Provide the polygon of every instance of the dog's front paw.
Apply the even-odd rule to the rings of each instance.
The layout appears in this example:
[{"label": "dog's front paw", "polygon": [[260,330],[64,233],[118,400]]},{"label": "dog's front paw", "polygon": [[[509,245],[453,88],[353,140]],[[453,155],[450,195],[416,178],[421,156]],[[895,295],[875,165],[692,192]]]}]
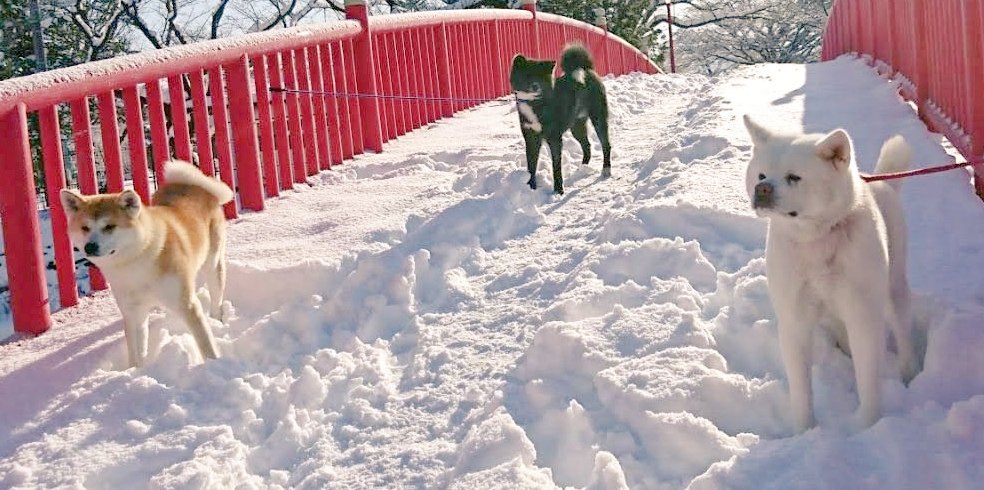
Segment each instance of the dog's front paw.
[{"label": "dog's front paw", "polygon": [[605,166],[602,170],[602,174],[601,174],[603,178],[610,178],[611,176],[611,167],[609,166]]},{"label": "dog's front paw", "polygon": [[565,192],[563,187],[555,187],[554,189],[554,193],[558,195],[564,195],[564,191]]},{"label": "dog's front paw", "polygon": [[532,190],[536,190],[537,188],[537,184],[535,175],[531,175],[530,180],[529,178],[528,184]]}]

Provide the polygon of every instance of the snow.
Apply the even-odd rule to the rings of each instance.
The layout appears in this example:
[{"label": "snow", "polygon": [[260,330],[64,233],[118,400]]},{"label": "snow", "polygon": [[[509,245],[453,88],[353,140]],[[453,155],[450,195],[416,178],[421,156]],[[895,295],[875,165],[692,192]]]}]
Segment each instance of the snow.
[{"label": "snow", "polygon": [[[566,196],[528,190],[515,103],[495,101],[391,142],[382,154],[361,156],[274,200],[264,213],[245,215],[230,226],[227,325],[213,324],[222,358],[203,364],[185,327],[161,313],[151,317],[151,359],[143,369],[127,369],[118,311],[105,292],[55,315],[56,326],[46,335],[0,347],[0,488],[74,486],[115,489],[146,481],[153,488],[628,488],[971,488],[984,477],[984,374],[978,359],[984,347],[984,282],[975,268],[984,253],[984,210],[962,170],[913,179],[902,188],[911,236],[910,272],[926,365],[910,386],[885,378],[885,417],[868,430],[859,430],[852,363],[826,338],[816,344],[814,372],[818,428],[794,434],[764,271],[765,223],[752,216],[744,192],[744,168],[751,145],[738,118],[749,111],[765,124],[818,131],[842,125],[853,134],[863,169],[870,171],[882,141],[895,132],[907,136],[921,165],[949,160],[938,135],[930,134],[896,94],[897,86],[854,59],[812,65],[760,65],[715,78],[686,75],[633,75],[606,80],[612,109],[614,179],[601,179],[598,142],[592,166],[581,166],[577,143],[565,141]],[[541,159],[540,183],[549,181],[545,154]]]}]

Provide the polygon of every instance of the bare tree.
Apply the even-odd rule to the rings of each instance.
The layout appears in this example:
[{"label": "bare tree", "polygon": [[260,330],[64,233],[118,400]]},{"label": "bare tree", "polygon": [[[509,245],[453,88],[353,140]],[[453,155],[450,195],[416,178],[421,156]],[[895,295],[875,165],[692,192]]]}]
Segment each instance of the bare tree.
[{"label": "bare tree", "polygon": [[762,63],[802,63],[814,61],[818,58],[827,11],[831,0],[741,0],[736,7],[755,11],[754,15],[742,18],[732,18],[681,30],[677,44],[681,69],[714,75],[732,66]]}]

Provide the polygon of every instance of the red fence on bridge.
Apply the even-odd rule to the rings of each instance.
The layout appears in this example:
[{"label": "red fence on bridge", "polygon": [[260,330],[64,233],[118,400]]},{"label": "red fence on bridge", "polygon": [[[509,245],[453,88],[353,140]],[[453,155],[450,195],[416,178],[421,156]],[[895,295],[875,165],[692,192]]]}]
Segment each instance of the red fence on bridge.
[{"label": "red fence on bridge", "polygon": [[[966,159],[976,161],[984,157],[984,92],[979,85],[984,76],[984,0],[837,0],[834,4],[824,33],[822,59],[829,60],[847,52],[870,56],[871,62],[884,74],[900,80],[903,95],[917,104],[920,115],[932,130],[944,134]],[[978,195],[984,198],[984,167],[976,166],[974,180]]]},{"label": "red fence on bridge", "polygon": [[[367,150],[381,152],[383,143],[438,119],[510,93],[507,70],[514,54],[556,59],[564,43],[580,39],[593,53],[599,74],[654,73],[659,70],[644,54],[605,30],[559,16],[535,12],[535,2],[524,2],[524,10],[462,10],[369,17],[364,2],[347,1],[347,21],[299,27],[142,53],[0,82],[0,209],[15,330],[35,335],[48,329],[51,321],[33,168],[35,157],[43,163],[44,185],[52,211],[51,221],[60,305],[65,308],[78,302],[74,257],[57,193],[66,186],[65,149],[73,150],[79,189],[86,194],[121,191],[128,179],[146,203],[153,183],[161,184],[161,164],[171,157],[198,162],[205,173],[218,176],[236,190],[237,199],[226,207],[227,218],[235,218],[241,209],[261,211],[266,200],[319,172]],[[107,288],[96,269],[90,275],[94,291]],[[70,128],[59,121],[66,114],[71,118]],[[346,94],[375,94],[383,97],[353,97]],[[33,144],[31,126],[38,129]]]}]

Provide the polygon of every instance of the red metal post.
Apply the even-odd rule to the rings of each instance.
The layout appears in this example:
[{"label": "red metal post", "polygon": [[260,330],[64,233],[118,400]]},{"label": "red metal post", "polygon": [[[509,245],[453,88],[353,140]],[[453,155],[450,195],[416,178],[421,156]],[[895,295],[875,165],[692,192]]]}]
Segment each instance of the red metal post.
[{"label": "red metal post", "polygon": [[168,77],[168,89],[172,120],[172,127],[175,143],[175,154],[178,159],[190,162],[192,153],[189,128],[183,83],[183,76],[179,74]]},{"label": "red metal post", "polygon": [[108,192],[122,192],[124,182],[122,157],[120,145],[120,135],[117,116],[115,96],[113,90],[98,95],[97,99],[100,118],[100,130],[103,149],[103,157],[106,174]]},{"label": "red metal post", "polygon": [[[932,7],[926,2],[914,2],[914,16],[916,39],[916,69],[912,81],[916,86],[916,102],[920,116],[924,121],[929,122],[928,109],[930,81],[930,65],[932,58],[928,41],[929,11]],[[853,37],[856,38],[859,33],[855,32]]]},{"label": "red metal post", "polygon": [[[208,73],[215,130],[215,145],[219,163],[219,176],[231,189],[236,190],[235,181],[233,174],[232,155],[226,104],[225,87],[222,67],[212,67]],[[238,217],[238,212],[235,199],[223,207],[227,219],[233,219]]]},{"label": "red metal post", "polygon": [[198,165],[202,172],[210,176],[214,175],[214,168],[208,101],[206,94],[204,76],[201,69],[193,70],[189,74],[190,89],[192,97],[192,109],[195,128],[195,145],[197,149]]},{"label": "red metal post", "polygon": [[26,106],[21,102],[12,110],[0,116],[0,134],[4,135],[5,142],[0,147],[0,189],[0,213],[10,290],[11,304],[15,331],[35,336],[47,330],[51,325],[41,237],[27,123]]},{"label": "red metal post", "polygon": [[266,57],[261,55],[252,59],[258,116],[260,143],[263,160],[264,189],[267,197],[275,197],[279,195],[279,189],[277,171],[277,164],[274,137],[273,121],[266,63]]},{"label": "red metal post", "polygon": [[421,44],[424,51],[425,62],[422,64],[426,67],[425,74],[425,95],[432,99],[427,102],[429,109],[429,122],[433,122],[440,118],[441,110],[440,104],[438,100],[437,85],[436,51],[433,36],[433,29],[425,27],[420,29],[419,34],[422,40]]},{"label": "red metal post", "polygon": [[499,73],[498,64],[498,60],[495,50],[496,46],[494,45],[495,39],[490,22],[483,22],[481,26],[481,38],[483,50],[480,62],[483,66],[485,89],[483,96],[486,100],[490,100],[496,97],[497,88],[498,84],[497,81]]},{"label": "red metal post", "polygon": [[358,101],[356,99],[350,99],[346,94],[353,90],[347,75],[347,63],[346,59],[348,55],[345,51],[343,42],[338,42],[332,45],[334,79],[336,92],[342,94],[337,99],[339,118],[339,124],[342,146],[342,160],[351,159],[354,154],[354,146],[351,115],[353,111],[349,108]]},{"label": "red metal post", "polygon": [[[963,39],[965,67],[965,94],[968,110],[969,120],[965,122],[965,129],[970,138],[969,147],[970,155],[964,155],[969,158],[984,158],[984,94],[979,86],[984,78],[984,48],[982,44],[984,40],[984,7],[979,0],[962,0]],[[974,179],[977,195],[984,199],[984,168],[977,166],[974,171]]]},{"label": "red metal post", "polygon": [[462,29],[463,39],[463,48],[464,58],[463,62],[464,72],[464,80],[466,83],[466,88],[465,95],[468,100],[464,103],[466,108],[470,108],[477,104],[473,101],[478,95],[478,87],[479,85],[476,60],[477,56],[477,47],[475,44],[474,24],[464,24]]},{"label": "red metal post", "polygon": [[[346,18],[358,21],[362,27],[362,31],[355,39],[353,47],[356,69],[355,75],[357,89],[361,93],[377,95],[376,77],[373,72],[375,64],[373,60],[372,38],[369,26],[366,0],[345,0]],[[359,104],[360,110],[361,130],[364,147],[375,152],[382,152],[382,135],[380,125],[380,115],[378,99],[373,97],[360,100]]]},{"label": "red metal post", "polygon": [[[377,34],[373,33],[373,49],[374,73],[376,77],[377,90],[380,95],[386,95],[386,85],[384,81],[388,72],[382,63],[385,58],[384,50],[385,42],[383,39],[384,34]],[[380,126],[383,143],[389,141],[389,123],[388,100],[383,98],[379,98],[380,118]]]},{"label": "red metal post", "polygon": [[442,101],[438,100],[440,97],[440,86],[439,73],[437,63],[438,53],[437,48],[436,31],[432,28],[426,28],[423,30],[425,37],[425,45],[427,50],[429,73],[428,71],[429,79],[429,95],[434,98],[431,102],[434,120],[438,120],[442,117],[443,111]]},{"label": "red metal post", "polygon": [[132,183],[135,190],[141,197],[144,204],[148,204],[150,200],[150,191],[149,187],[147,151],[145,140],[144,123],[143,113],[139,96],[136,86],[130,86],[123,89],[123,98],[126,121]]},{"label": "red metal post", "polygon": [[[272,116],[275,122],[274,127],[276,143],[279,184],[281,190],[292,189],[293,181],[290,146],[287,128],[288,123],[287,114],[286,95],[282,92],[276,92],[271,94],[273,101],[273,107]],[[275,53],[268,56],[269,65],[268,70],[272,87],[281,88],[285,87],[283,79],[283,70],[281,66],[281,53]]]},{"label": "red metal post", "polygon": [[414,129],[421,127],[424,123],[426,115],[426,110],[422,100],[420,100],[419,88],[421,77],[421,68],[419,62],[420,52],[414,38],[414,33],[413,29],[406,29],[401,32],[407,55],[407,74],[408,90],[405,95],[411,98],[410,103],[413,109],[413,116],[412,125]]},{"label": "red metal post", "polygon": [[464,109],[467,103],[463,100],[468,98],[466,62],[467,56],[465,52],[464,40],[462,32],[465,26],[459,25],[452,25],[449,47],[450,54],[449,58],[453,64],[454,102],[454,107],[456,112]]},{"label": "red metal post", "polygon": [[423,127],[427,122],[427,102],[424,98],[424,79],[427,69],[423,66],[424,56],[423,46],[420,45],[420,40],[417,36],[417,29],[412,29],[406,32],[410,39],[409,45],[410,51],[413,55],[410,61],[414,75],[410,78],[413,83],[413,96],[417,98],[417,127]]},{"label": "red metal post", "polygon": [[357,72],[355,54],[356,52],[353,40],[347,40],[342,42],[343,49],[345,52],[345,67],[347,84],[349,93],[358,96],[348,97],[349,118],[350,124],[349,129],[352,135],[352,146],[353,154],[362,154],[365,150],[365,140],[363,136],[363,127],[361,115],[361,105],[363,100],[360,95],[365,93],[360,91],[359,84],[357,77]]},{"label": "red metal post", "polygon": [[[300,101],[301,95],[296,92],[287,92],[287,101],[288,125],[292,155],[292,172],[295,183],[302,183],[306,182],[304,143],[302,131],[302,118],[300,108]],[[299,87],[297,80],[295,51],[286,51],[282,53],[283,59],[283,68],[285,76],[286,89],[297,91]]]},{"label": "red metal post", "polygon": [[235,146],[236,174],[241,202],[244,208],[261,212],[264,208],[264,200],[261,170],[259,160],[259,149],[249,74],[250,72],[248,58],[244,54],[238,63],[231,64],[227,68],[229,87],[229,109],[232,120],[233,143]]},{"label": "red metal post", "polygon": [[[391,87],[390,91],[392,95],[397,96],[404,95],[403,84],[405,77],[400,67],[400,62],[402,50],[401,45],[398,40],[399,34],[398,32],[387,33],[386,43],[388,48],[387,57],[388,72],[390,76]],[[392,108],[395,127],[394,131],[396,136],[402,136],[408,132],[408,117],[406,107],[406,101],[398,99],[391,99]]]},{"label": "red metal post", "polygon": [[[95,166],[94,151],[91,133],[91,124],[89,102],[87,97],[70,102],[72,125],[76,154],[78,185],[81,192],[87,195],[93,195],[99,192]],[[97,267],[90,265],[90,284],[93,290],[103,290],[107,288],[107,282]]]},{"label": "red metal post", "polygon": [[520,9],[527,10],[533,14],[529,29],[532,43],[531,44],[530,49],[532,49],[532,56],[536,58],[544,57],[541,51],[539,27],[536,16],[537,10],[537,4],[536,0],[521,0],[520,5]]},{"label": "red metal post", "polygon": [[76,282],[73,248],[67,230],[67,221],[59,195],[66,184],[59,120],[56,105],[38,111],[44,166],[45,184],[48,200],[52,235],[59,290],[59,302],[62,307],[69,307],[78,303],[78,290]]},{"label": "red metal post", "polygon": [[509,77],[510,60],[506,57],[512,53],[506,47],[505,31],[501,22],[497,19],[493,25],[493,36],[494,50],[496,77],[496,96],[500,97],[510,92],[508,77]]},{"label": "red metal post", "polygon": [[435,29],[435,38],[436,62],[438,81],[437,92],[440,97],[446,99],[441,102],[441,110],[440,114],[444,117],[451,117],[454,112],[454,108],[450,99],[454,94],[452,82],[452,68],[449,53],[449,37],[448,26],[443,23]]},{"label": "red metal post", "polygon": [[315,133],[317,137],[317,146],[319,157],[317,164],[317,171],[330,168],[330,145],[329,140],[330,136],[326,110],[326,101],[324,81],[322,77],[323,73],[321,62],[320,48],[316,45],[307,47],[308,55],[309,72],[311,81],[312,90],[317,93],[312,94],[315,112]]},{"label": "red metal post", "polygon": [[398,54],[397,65],[391,68],[398,70],[400,77],[399,91],[397,95],[401,97],[401,103],[405,120],[405,133],[412,131],[417,127],[416,123],[417,119],[417,106],[408,97],[412,95],[411,91],[412,83],[411,78],[413,75],[410,65],[410,58],[412,54],[406,40],[405,32],[399,31],[395,33],[396,37],[396,45],[398,48]]},{"label": "red metal post", "polygon": [[[338,98],[336,95],[326,96],[326,107],[328,118],[327,124],[329,125],[330,149],[329,155],[331,166],[342,162],[342,156],[341,135],[338,108]],[[325,92],[336,93],[338,89],[335,84],[332,66],[333,62],[331,46],[326,44],[321,46],[322,67]]]},{"label": "red metal post", "polygon": [[317,174],[319,161],[317,137],[314,127],[314,108],[313,97],[310,91],[310,69],[305,49],[294,50],[294,56],[296,64],[296,73],[299,91],[303,92],[299,96],[301,104],[302,124],[304,135],[305,148],[306,176]]},{"label": "red metal post", "polygon": [[[387,95],[391,96],[395,95],[394,72],[391,67],[395,65],[394,43],[392,33],[387,33],[382,35],[379,39],[381,49],[380,53],[381,59],[381,63],[385,65],[386,69],[379,71],[382,78],[382,92]],[[387,122],[386,126],[387,130],[386,139],[391,140],[402,134],[399,130],[399,123],[398,121],[401,116],[402,107],[395,99],[390,98],[385,101],[386,109],[385,111]]]},{"label": "red metal post", "polygon": [[434,106],[431,100],[427,100],[432,96],[429,85],[431,80],[430,73],[433,63],[430,57],[430,51],[428,46],[428,42],[424,36],[425,28],[416,28],[413,32],[417,55],[418,60],[417,65],[419,70],[418,79],[418,94],[422,99],[421,103],[424,108],[424,113],[423,124],[427,124],[435,119],[435,115]]},{"label": "red metal post", "polygon": [[147,97],[148,113],[150,121],[153,156],[153,163],[155,182],[158,188],[164,184],[163,163],[170,159],[170,153],[163,102],[159,81],[155,79],[145,83]]}]

